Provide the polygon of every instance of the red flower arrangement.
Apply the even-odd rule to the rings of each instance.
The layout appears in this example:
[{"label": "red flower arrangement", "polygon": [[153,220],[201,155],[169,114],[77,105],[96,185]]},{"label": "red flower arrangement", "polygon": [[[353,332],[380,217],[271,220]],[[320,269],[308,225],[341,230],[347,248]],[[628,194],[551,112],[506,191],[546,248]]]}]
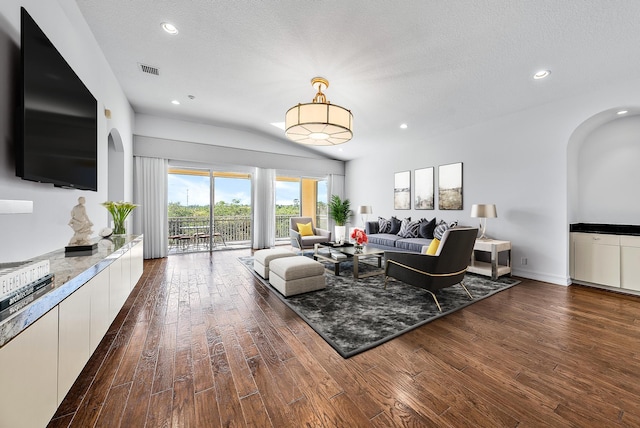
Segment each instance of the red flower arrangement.
[{"label": "red flower arrangement", "polygon": [[351,238],[356,240],[356,244],[361,245],[365,244],[368,242],[368,238],[366,234],[363,230],[355,228],[351,234]]}]

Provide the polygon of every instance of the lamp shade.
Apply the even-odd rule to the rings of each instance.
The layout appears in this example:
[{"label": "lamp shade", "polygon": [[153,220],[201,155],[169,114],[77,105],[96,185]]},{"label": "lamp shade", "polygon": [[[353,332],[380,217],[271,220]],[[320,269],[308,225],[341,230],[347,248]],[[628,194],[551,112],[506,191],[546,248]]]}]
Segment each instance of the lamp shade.
[{"label": "lamp shade", "polygon": [[372,207],[370,206],[359,206],[357,212],[360,214],[371,214],[372,212]]},{"label": "lamp shade", "polygon": [[496,205],[494,204],[473,204],[471,210],[471,217],[478,218],[496,218],[497,214]]}]

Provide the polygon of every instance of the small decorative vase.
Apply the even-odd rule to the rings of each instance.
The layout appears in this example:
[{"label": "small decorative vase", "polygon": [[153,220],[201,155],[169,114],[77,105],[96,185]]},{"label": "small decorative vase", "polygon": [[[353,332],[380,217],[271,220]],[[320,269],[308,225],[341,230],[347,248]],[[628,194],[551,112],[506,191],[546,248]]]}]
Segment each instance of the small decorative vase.
[{"label": "small decorative vase", "polygon": [[335,226],[334,228],[335,236],[334,240],[336,243],[343,244],[345,240],[346,227],[344,226]]},{"label": "small decorative vase", "polygon": [[358,253],[362,253],[363,249],[363,245],[361,244],[357,244],[356,242],[355,247],[355,252]]},{"label": "small decorative vase", "polygon": [[124,225],[124,221],[120,222],[118,222],[114,221],[114,223],[113,234],[118,235],[125,235],[126,233],[125,227]]}]

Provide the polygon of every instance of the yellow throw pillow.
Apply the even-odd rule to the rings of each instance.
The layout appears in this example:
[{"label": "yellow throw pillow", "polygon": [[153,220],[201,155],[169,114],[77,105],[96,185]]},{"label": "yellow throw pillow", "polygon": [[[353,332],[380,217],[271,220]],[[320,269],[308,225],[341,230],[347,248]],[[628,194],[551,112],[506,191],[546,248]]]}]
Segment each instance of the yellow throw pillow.
[{"label": "yellow throw pillow", "polygon": [[440,242],[440,240],[436,238],[434,238],[431,242],[427,250],[426,254],[429,255],[435,255],[439,246]]},{"label": "yellow throw pillow", "polygon": [[314,234],[313,229],[311,221],[310,223],[304,224],[298,223],[298,230],[302,237],[303,236],[313,236]]}]

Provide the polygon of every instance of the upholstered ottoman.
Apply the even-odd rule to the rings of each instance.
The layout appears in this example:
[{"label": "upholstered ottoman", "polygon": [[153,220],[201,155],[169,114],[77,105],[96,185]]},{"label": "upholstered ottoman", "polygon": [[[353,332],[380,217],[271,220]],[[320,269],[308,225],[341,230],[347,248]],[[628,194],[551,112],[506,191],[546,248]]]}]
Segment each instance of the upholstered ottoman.
[{"label": "upholstered ottoman", "polygon": [[271,261],[269,266],[270,274],[269,283],[285,296],[290,296],[316,290],[323,289],[326,287],[324,273],[324,265],[305,256],[297,256],[293,257],[279,258]]},{"label": "upholstered ottoman", "polygon": [[253,267],[255,271],[265,279],[269,279],[269,268],[270,262],[274,260],[279,258],[297,256],[293,252],[283,248],[273,248],[269,249],[258,250],[254,254],[254,260]]}]

